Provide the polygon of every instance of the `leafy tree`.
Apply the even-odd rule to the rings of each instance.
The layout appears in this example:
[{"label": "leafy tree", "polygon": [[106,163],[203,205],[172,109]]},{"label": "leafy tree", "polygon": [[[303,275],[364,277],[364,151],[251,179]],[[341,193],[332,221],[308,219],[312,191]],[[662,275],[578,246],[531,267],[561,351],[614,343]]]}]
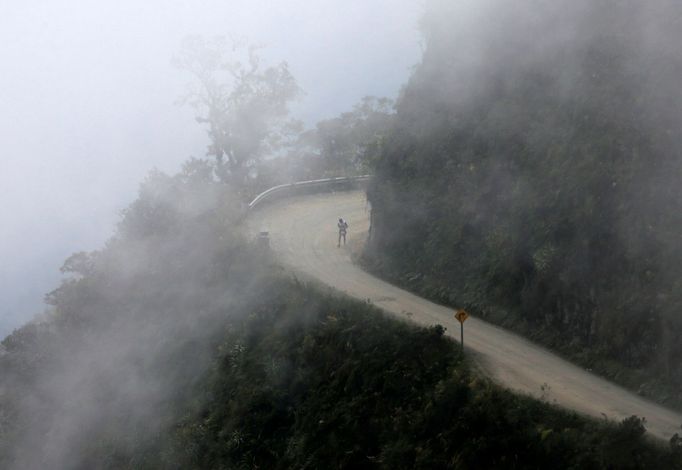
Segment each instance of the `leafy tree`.
[{"label": "leafy tree", "polygon": [[197,112],[197,122],[206,125],[210,142],[206,154],[215,158],[216,172],[221,180],[232,183],[238,188],[247,188],[257,169],[257,163],[265,156],[278,152],[287,141],[300,130],[300,124],[289,118],[289,105],[301,92],[286,62],[269,66],[264,64],[256,46],[219,38],[207,39],[196,36],[186,39],[174,62],[178,68],[191,74],[195,81],[182,101],[191,105]]},{"label": "leafy tree", "polygon": [[371,172],[374,160],[378,158],[394,115],[392,99],[366,96],[351,111],[345,112],[334,118],[321,121],[314,127],[301,133],[293,143],[284,157],[269,159],[260,164],[257,183],[261,189],[289,182],[322,178],[366,174]]},{"label": "leafy tree", "polygon": [[373,162],[378,156],[381,146],[391,124],[393,115],[393,100],[367,96],[350,111],[343,113],[337,117],[319,122],[315,128],[302,133],[294,148],[295,155],[290,157],[293,161],[307,177],[321,177],[365,174],[371,170]]}]

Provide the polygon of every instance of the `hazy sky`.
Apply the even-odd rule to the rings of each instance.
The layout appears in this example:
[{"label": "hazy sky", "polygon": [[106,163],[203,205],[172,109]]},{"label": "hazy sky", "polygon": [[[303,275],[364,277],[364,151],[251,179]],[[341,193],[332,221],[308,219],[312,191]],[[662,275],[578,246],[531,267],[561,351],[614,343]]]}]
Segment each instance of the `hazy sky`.
[{"label": "hazy sky", "polygon": [[286,60],[306,95],[295,107],[295,115],[311,124],[351,108],[363,95],[394,96],[421,55],[417,27],[423,0],[69,0],[0,0],[0,337],[42,310],[42,295],[57,286],[61,262],[74,251],[97,249],[112,232],[120,210],[134,198],[139,183],[153,166],[174,173],[188,156],[204,156],[206,141],[204,131],[194,122],[192,110],[175,105],[189,78],[173,68],[170,60],[185,36],[192,34],[238,36],[266,46],[264,55],[274,61]]}]

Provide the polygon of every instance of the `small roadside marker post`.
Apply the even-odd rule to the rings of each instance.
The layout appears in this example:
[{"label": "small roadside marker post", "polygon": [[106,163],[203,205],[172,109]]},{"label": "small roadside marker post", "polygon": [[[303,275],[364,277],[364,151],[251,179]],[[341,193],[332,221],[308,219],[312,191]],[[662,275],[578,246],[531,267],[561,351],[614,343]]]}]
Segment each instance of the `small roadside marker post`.
[{"label": "small roadside marker post", "polygon": [[464,351],[463,332],[463,325],[466,320],[469,316],[468,312],[462,309],[460,309],[454,315],[456,319],[460,322],[461,332],[461,338],[460,340],[462,353]]}]

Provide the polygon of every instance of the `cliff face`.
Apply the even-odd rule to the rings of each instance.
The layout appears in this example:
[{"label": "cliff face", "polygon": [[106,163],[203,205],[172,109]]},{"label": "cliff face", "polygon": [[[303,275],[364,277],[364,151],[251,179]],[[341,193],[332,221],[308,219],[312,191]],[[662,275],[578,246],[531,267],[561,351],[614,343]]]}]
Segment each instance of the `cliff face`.
[{"label": "cliff face", "polygon": [[682,163],[678,130],[682,121],[682,96],[675,77],[682,71],[682,54],[669,46],[679,42],[680,7],[668,2],[598,2],[528,2],[521,7],[491,0],[463,16],[456,6],[431,2],[423,23],[426,45],[423,61],[415,71],[400,100],[393,135],[386,140],[369,196],[373,207],[373,242],[367,254],[374,268],[441,301],[469,306],[483,317],[509,324],[570,354],[582,355],[585,362],[607,359],[627,368],[644,368],[675,384],[682,380],[679,362],[682,333],[681,259],[677,234],[682,230]]}]

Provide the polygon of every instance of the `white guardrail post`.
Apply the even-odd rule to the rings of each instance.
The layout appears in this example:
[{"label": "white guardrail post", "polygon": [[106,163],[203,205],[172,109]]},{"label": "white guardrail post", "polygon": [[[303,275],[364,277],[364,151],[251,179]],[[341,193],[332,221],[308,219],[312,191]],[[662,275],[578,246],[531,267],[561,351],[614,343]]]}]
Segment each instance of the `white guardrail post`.
[{"label": "white guardrail post", "polygon": [[308,191],[315,192],[318,190],[321,192],[325,190],[332,189],[336,186],[343,190],[345,186],[350,184],[353,187],[359,186],[360,184],[369,180],[372,175],[361,175],[363,176],[343,177],[339,177],[297,182],[275,186],[257,195],[248,205],[248,211],[251,211],[262,204],[274,199],[308,193]]}]

